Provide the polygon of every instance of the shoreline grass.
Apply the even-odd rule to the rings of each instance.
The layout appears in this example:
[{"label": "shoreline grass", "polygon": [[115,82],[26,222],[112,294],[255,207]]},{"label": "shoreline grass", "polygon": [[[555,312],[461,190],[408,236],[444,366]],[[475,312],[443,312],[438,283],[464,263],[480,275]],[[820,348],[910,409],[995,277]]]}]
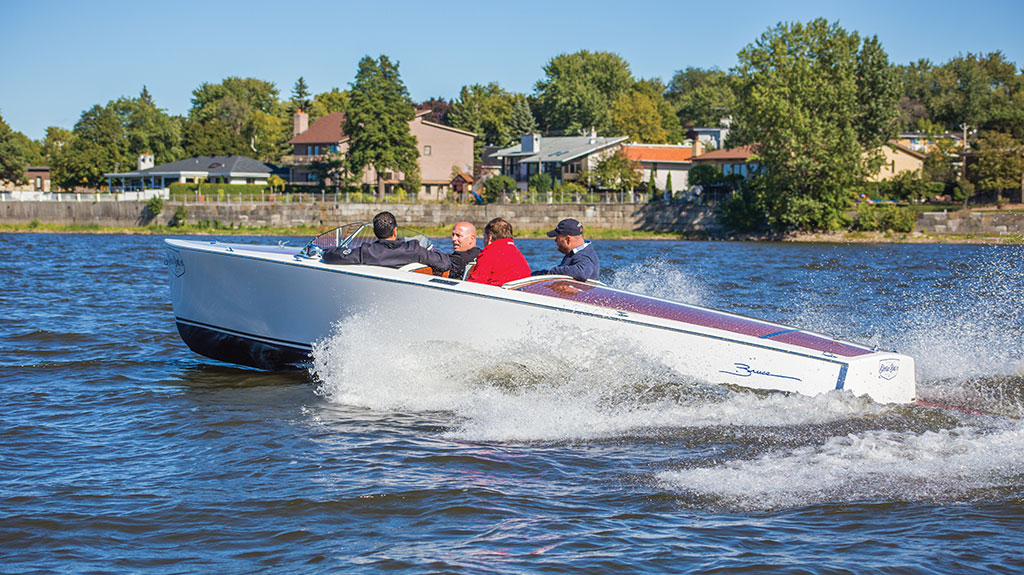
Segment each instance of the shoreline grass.
[{"label": "shoreline grass", "polygon": [[[596,240],[664,240],[687,241],[746,241],[792,243],[902,243],[1024,244],[1024,236],[1017,234],[1003,236],[959,235],[936,235],[919,233],[845,231],[821,233],[761,234],[713,234],[705,232],[676,232],[645,230],[621,230],[592,228],[586,231],[586,238]],[[148,226],[101,226],[97,224],[51,224],[34,221],[26,224],[0,224],[0,233],[106,234],[145,235],[261,236],[292,236],[313,237],[330,229],[311,226],[283,227],[221,227],[189,225],[177,226],[152,225]],[[450,235],[450,226],[417,228],[416,230],[431,238],[444,238]],[[530,239],[546,239],[547,229],[519,230],[515,237]]]}]

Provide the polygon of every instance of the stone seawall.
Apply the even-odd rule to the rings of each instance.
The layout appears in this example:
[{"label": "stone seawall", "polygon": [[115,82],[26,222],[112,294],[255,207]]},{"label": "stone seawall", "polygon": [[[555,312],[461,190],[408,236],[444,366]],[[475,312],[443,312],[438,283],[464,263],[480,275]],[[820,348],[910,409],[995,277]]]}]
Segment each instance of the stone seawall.
[{"label": "stone seawall", "polygon": [[917,230],[925,233],[940,235],[944,234],[997,236],[1002,235],[1024,235],[1024,213],[1018,212],[983,211],[956,211],[954,212],[928,212],[920,214],[916,226]]},{"label": "stone seawall", "polygon": [[[467,220],[481,226],[494,217],[502,217],[512,222],[517,230],[551,229],[561,218],[574,217],[592,229],[688,232],[717,232],[721,230],[712,207],[654,204],[499,204],[482,205],[422,204],[267,203],[187,202],[189,223],[205,221],[224,227],[250,226],[254,227],[331,226],[358,221],[369,221],[378,211],[391,210],[403,226],[415,228],[448,226],[457,221]],[[123,201],[6,201],[0,203],[0,224],[27,224],[33,221],[60,225],[87,224],[115,227],[141,226],[151,223],[144,218],[145,202]],[[933,235],[968,235],[991,236],[1024,235],[1024,213],[996,211],[923,212],[917,221],[916,230]],[[167,224],[180,202],[166,202],[162,211],[153,223]]]},{"label": "stone seawall", "polygon": [[[205,221],[222,226],[288,227],[293,226],[331,226],[358,221],[369,221],[378,212],[385,210],[393,212],[401,225],[412,228],[448,226],[457,221],[467,220],[481,226],[494,217],[504,217],[520,230],[551,229],[561,218],[574,217],[590,228],[616,230],[717,231],[719,227],[712,208],[676,205],[648,204],[494,204],[486,205],[410,204],[258,203],[190,202],[185,204],[189,223]],[[54,224],[95,224],[103,226],[135,226],[150,223],[143,218],[145,202],[41,202],[0,202],[0,223],[27,224],[34,220]],[[180,202],[165,202],[163,209],[153,223],[166,224],[173,216]]]}]

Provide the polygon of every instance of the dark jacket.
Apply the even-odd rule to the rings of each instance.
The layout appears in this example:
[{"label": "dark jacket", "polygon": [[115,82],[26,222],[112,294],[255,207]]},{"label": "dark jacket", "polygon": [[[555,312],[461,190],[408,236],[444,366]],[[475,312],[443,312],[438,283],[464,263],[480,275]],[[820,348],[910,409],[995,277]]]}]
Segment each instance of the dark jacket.
[{"label": "dark jacket", "polygon": [[363,244],[355,248],[346,248],[336,247],[325,249],[321,260],[326,264],[347,265],[373,265],[396,268],[411,263],[416,262],[427,265],[435,269],[446,270],[450,268],[451,264],[448,255],[424,248],[416,241],[404,242],[396,240],[388,240],[378,239],[369,243]]},{"label": "dark jacket", "polygon": [[589,241],[575,250],[565,255],[559,265],[547,270],[535,270],[532,275],[552,274],[557,275],[568,275],[579,281],[599,278],[600,267],[596,250]]},{"label": "dark jacket", "polygon": [[[451,266],[449,278],[462,279],[467,265],[475,260],[481,252],[480,248],[475,246],[467,250],[460,252],[454,252],[449,255]],[[435,270],[435,274],[441,274],[444,270]]]}]

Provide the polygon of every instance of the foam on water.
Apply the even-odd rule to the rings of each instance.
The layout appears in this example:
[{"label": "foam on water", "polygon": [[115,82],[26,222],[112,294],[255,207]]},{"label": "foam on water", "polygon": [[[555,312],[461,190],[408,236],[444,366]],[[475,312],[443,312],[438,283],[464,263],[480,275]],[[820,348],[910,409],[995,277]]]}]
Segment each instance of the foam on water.
[{"label": "foam on water", "polygon": [[691,273],[686,273],[683,269],[660,258],[654,258],[628,265],[616,272],[611,287],[694,305],[700,305],[706,298],[706,286]]},{"label": "foam on water", "polygon": [[769,509],[795,506],[860,501],[967,501],[987,499],[989,490],[1019,491],[1024,460],[1024,424],[1003,420],[994,429],[974,424],[948,429],[918,433],[878,430],[832,437],[822,444],[762,455],[756,459],[725,461],[715,466],[662,472],[656,477],[664,488],[696,499],[709,500],[725,506],[754,509]]},{"label": "foam on water", "polygon": [[340,323],[331,337],[314,345],[314,371],[320,393],[330,401],[379,410],[443,411],[452,413],[449,435],[461,439],[483,441],[557,441],[605,438],[644,432],[653,428],[705,427],[746,425],[771,426],[815,424],[878,412],[887,408],[839,393],[815,398],[793,395],[755,393],[704,384],[673,371],[637,345],[618,340],[613,333],[597,331],[582,332],[560,324],[533,325],[518,338],[486,342],[454,342],[419,327],[425,323],[403,319],[401,329],[383,312],[368,312]]}]

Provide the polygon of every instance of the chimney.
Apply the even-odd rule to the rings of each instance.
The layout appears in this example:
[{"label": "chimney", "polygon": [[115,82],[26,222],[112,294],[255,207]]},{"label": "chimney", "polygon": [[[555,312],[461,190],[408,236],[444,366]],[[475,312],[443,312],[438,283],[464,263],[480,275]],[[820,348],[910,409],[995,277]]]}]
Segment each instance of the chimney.
[{"label": "chimney", "polygon": [[521,137],[521,151],[524,153],[538,153],[540,149],[541,136],[536,133],[529,133],[531,134],[526,134]]},{"label": "chimney", "polygon": [[309,116],[300,109],[294,114],[293,121],[293,137],[307,131]]},{"label": "chimney", "polygon": [[596,130],[592,127],[589,133],[588,138],[588,144],[593,145],[597,143],[597,139]]},{"label": "chimney", "polygon": [[138,156],[137,170],[140,171],[154,167],[154,156],[149,153],[143,153]]}]

